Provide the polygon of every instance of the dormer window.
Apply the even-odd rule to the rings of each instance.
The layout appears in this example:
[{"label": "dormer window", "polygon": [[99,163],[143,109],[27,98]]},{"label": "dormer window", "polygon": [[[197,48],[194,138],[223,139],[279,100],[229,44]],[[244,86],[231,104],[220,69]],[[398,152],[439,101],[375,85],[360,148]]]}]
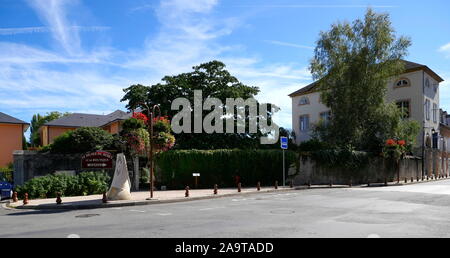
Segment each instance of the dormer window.
[{"label": "dormer window", "polygon": [[407,87],[411,86],[410,80],[406,78],[401,78],[403,79],[400,79],[396,82],[395,87],[396,88],[403,87]]},{"label": "dormer window", "polygon": [[425,86],[428,88],[430,88],[430,80],[427,78],[425,82]]},{"label": "dormer window", "polygon": [[302,97],[299,102],[299,105],[309,105],[310,103],[309,98],[307,97]]}]

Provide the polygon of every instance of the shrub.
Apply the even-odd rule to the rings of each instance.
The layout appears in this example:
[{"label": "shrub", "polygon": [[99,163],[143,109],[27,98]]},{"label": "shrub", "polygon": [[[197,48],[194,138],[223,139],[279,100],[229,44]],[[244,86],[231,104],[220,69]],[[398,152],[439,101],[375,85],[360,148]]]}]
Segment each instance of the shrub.
[{"label": "shrub", "polygon": [[25,183],[24,185],[16,187],[16,190],[19,196],[23,198],[24,194],[28,192],[29,198],[52,198],[56,197],[56,193],[59,192],[64,196],[75,196],[99,194],[107,191],[111,178],[106,173],[96,172],[83,172],[76,176],[62,175],[50,175],[33,179]]},{"label": "shrub", "polygon": [[113,148],[114,144],[114,138],[111,134],[100,128],[90,127],[83,127],[75,130],[67,132],[56,138],[49,148],[52,153],[70,154],[71,153],[82,153],[104,149],[108,149]]},{"label": "shrub", "polygon": [[0,177],[1,177],[5,178],[8,182],[12,182],[13,180],[13,164],[11,163],[7,165],[9,166],[4,167],[0,167]]},{"label": "shrub", "polygon": [[[156,158],[157,171],[160,185],[166,185],[172,188],[183,188],[188,185],[193,186],[194,182],[193,173],[200,173],[199,187],[212,187],[215,183],[222,187],[235,187],[234,177],[239,176],[243,185],[255,185],[258,181],[263,184],[270,185],[274,184],[275,180],[282,182],[282,150],[213,150],[209,151],[195,150],[174,150],[158,154]],[[286,151],[286,168],[297,160],[295,152]]]}]

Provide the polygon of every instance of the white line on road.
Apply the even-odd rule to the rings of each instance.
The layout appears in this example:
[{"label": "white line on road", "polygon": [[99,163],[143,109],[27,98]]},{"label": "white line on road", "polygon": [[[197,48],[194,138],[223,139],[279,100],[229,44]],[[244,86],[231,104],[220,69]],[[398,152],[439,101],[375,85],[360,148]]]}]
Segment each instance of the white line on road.
[{"label": "white line on road", "polygon": [[171,213],[159,213],[156,215],[165,216],[169,216],[173,214]]},{"label": "white line on road", "polygon": [[145,213],[145,211],[139,210],[131,210],[129,211],[134,212]]}]

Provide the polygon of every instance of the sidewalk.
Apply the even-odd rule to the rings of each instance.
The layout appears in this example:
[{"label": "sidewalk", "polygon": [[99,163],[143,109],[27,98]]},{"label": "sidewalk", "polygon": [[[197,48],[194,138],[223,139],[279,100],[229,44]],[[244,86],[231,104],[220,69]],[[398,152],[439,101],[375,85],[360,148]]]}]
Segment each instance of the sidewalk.
[{"label": "sidewalk", "polygon": [[280,187],[276,190],[272,187],[262,187],[260,192],[255,189],[257,188],[243,188],[240,194],[236,189],[218,189],[218,195],[213,195],[213,189],[191,190],[189,192],[189,197],[185,198],[185,190],[158,191],[154,191],[154,197],[151,201],[146,199],[150,197],[149,191],[132,192],[132,200],[126,201],[108,201],[108,203],[102,203],[102,195],[83,196],[73,197],[62,197],[62,204],[58,205],[56,203],[56,198],[46,199],[37,199],[29,200],[29,205],[23,205],[22,199],[16,203],[10,202],[5,208],[26,209],[46,210],[49,209],[68,209],[72,210],[77,209],[88,209],[107,208],[144,205],[181,202],[235,196],[251,194],[287,191],[298,189],[299,188]]}]

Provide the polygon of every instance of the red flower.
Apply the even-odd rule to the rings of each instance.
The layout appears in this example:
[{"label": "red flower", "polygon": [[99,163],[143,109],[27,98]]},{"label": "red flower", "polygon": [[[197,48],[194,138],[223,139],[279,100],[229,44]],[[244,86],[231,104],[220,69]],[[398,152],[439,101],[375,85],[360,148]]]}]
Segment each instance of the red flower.
[{"label": "red flower", "polygon": [[395,140],[391,139],[390,139],[386,141],[386,145],[389,146],[393,146],[397,144],[397,142]]},{"label": "red flower", "polygon": [[133,113],[132,117],[136,119],[140,120],[146,123],[148,122],[148,117],[144,114],[140,112],[135,112],[137,113]]},{"label": "red flower", "polygon": [[406,144],[406,141],[404,140],[400,140],[399,142],[398,140],[398,145],[403,146],[407,145]]}]

